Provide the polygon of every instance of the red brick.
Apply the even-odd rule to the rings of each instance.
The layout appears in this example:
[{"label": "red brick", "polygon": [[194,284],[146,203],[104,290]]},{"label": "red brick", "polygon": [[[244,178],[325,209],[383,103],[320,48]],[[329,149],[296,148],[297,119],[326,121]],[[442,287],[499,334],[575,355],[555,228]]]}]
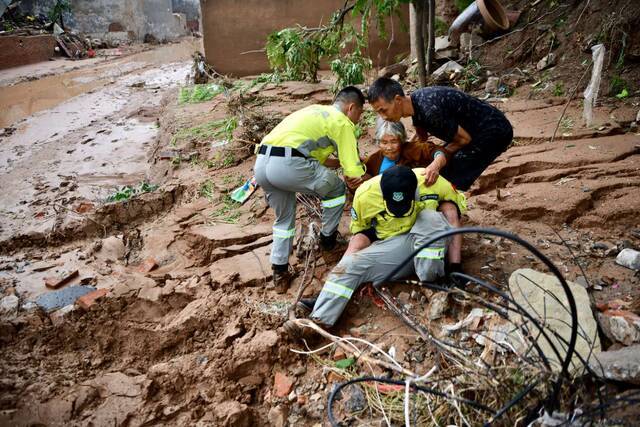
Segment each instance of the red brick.
[{"label": "red brick", "polygon": [[45,287],[46,286],[49,288],[56,289],[60,287],[74,278],[78,276],[79,273],[78,270],[72,270],[74,271],[63,272],[57,276],[53,276],[44,278]]},{"label": "red brick", "polygon": [[293,386],[294,380],[286,375],[280,372],[276,372],[275,376],[274,385],[274,392],[275,396],[283,398],[287,397],[291,391]]},{"label": "red brick", "polygon": [[101,288],[103,289],[98,289],[87,294],[79,298],[75,301],[82,309],[88,310],[94,305],[99,298],[104,297],[108,293],[107,289]]},{"label": "red brick", "polygon": [[151,271],[157,267],[157,263],[155,259],[151,257],[143,261],[143,263],[138,266],[138,272],[143,273],[147,273]]}]

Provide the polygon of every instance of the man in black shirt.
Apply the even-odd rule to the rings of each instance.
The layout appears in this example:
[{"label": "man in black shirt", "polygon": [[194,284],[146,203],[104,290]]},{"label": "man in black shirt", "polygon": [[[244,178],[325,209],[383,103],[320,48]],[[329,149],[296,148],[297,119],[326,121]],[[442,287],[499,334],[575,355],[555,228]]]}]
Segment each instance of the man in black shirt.
[{"label": "man in black shirt", "polygon": [[[370,86],[368,95],[369,101],[376,112],[386,120],[397,121],[404,117],[412,117],[416,133],[414,139],[426,142],[429,133],[445,142],[444,149],[452,155],[448,165],[445,156],[438,156],[429,165],[425,165],[425,184],[430,185],[441,175],[452,183],[457,189],[466,191],[482,173],[511,143],[513,136],[512,126],[500,110],[461,91],[446,87],[429,87],[420,89],[406,97],[399,82],[386,78],[379,78]],[[461,236],[457,234],[452,241],[449,251],[450,271],[458,271],[460,267]],[[450,203],[443,203],[440,208],[454,228],[460,225],[456,206]]]}]

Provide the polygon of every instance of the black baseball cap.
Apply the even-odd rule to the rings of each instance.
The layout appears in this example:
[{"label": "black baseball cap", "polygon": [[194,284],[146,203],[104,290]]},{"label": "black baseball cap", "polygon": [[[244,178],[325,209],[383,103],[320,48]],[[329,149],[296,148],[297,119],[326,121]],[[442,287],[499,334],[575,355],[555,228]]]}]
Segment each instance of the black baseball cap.
[{"label": "black baseball cap", "polygon": [[381,189],[383,197],[386,203],[387,208],[395,217],[401,217],[410,211],[418,183],[415,173],[408,167],[396,165],[384,171],[381,178]]}]

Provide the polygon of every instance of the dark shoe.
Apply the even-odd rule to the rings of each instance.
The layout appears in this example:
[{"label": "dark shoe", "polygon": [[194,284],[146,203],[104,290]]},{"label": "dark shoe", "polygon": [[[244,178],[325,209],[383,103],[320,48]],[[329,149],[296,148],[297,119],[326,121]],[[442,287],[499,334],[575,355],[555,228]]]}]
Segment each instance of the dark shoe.
[{"label": "dark shoe", "polygon": [[[304,298],[300,300],[296,303],[296,311],[300,313],[300,317],[308,317],[312,312],[314,307],[317,300],[317,296],[313,298]],[[298,315],[298,313],[295,314]]]},{"label": "dark shoe", "polygon": [[279,271],[273,271],[273,285],[276,293],[281,294],[286,293],[289,288],[292,281],[294,277],[293,273],[289,270],[281,272]]},{"label": "dark shoe", "polygon": [[320,234],[320,246],[323,251],[331,251],[336,247],[337,241],[337,237],[338,233],[337,230],[335,231],[331,234],[332,235],[326,236],[321,233]]}]

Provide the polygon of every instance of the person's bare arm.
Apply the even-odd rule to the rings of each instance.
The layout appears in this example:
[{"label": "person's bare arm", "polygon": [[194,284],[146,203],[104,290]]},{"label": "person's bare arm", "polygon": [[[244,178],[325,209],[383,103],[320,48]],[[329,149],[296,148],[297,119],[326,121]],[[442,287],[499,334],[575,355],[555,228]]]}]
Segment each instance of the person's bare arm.
[{"label": "person's bare arm", "polygon": [[441,153],[438,154],[430,164],[426,167],[424,172],[425,180],[425,185],[429,186],[435,183],[438,178],[440,170],[446,165],[447,161],[445,155]]},{"label": "person's bare arm", "polygon": [[327,158],[324,163],[324,166],[329,167],[327,168],[335,169],[339,167],[340,166],[340,162],[339,159],[335,158]]},{"label": "person's bare arm", "polygon": [[462,127],[458,126],[458,130],[456,134],[450,143],[446,145],[445,149],[451,154],[453,154],[471,142],[471,137],[469,133]]}]

